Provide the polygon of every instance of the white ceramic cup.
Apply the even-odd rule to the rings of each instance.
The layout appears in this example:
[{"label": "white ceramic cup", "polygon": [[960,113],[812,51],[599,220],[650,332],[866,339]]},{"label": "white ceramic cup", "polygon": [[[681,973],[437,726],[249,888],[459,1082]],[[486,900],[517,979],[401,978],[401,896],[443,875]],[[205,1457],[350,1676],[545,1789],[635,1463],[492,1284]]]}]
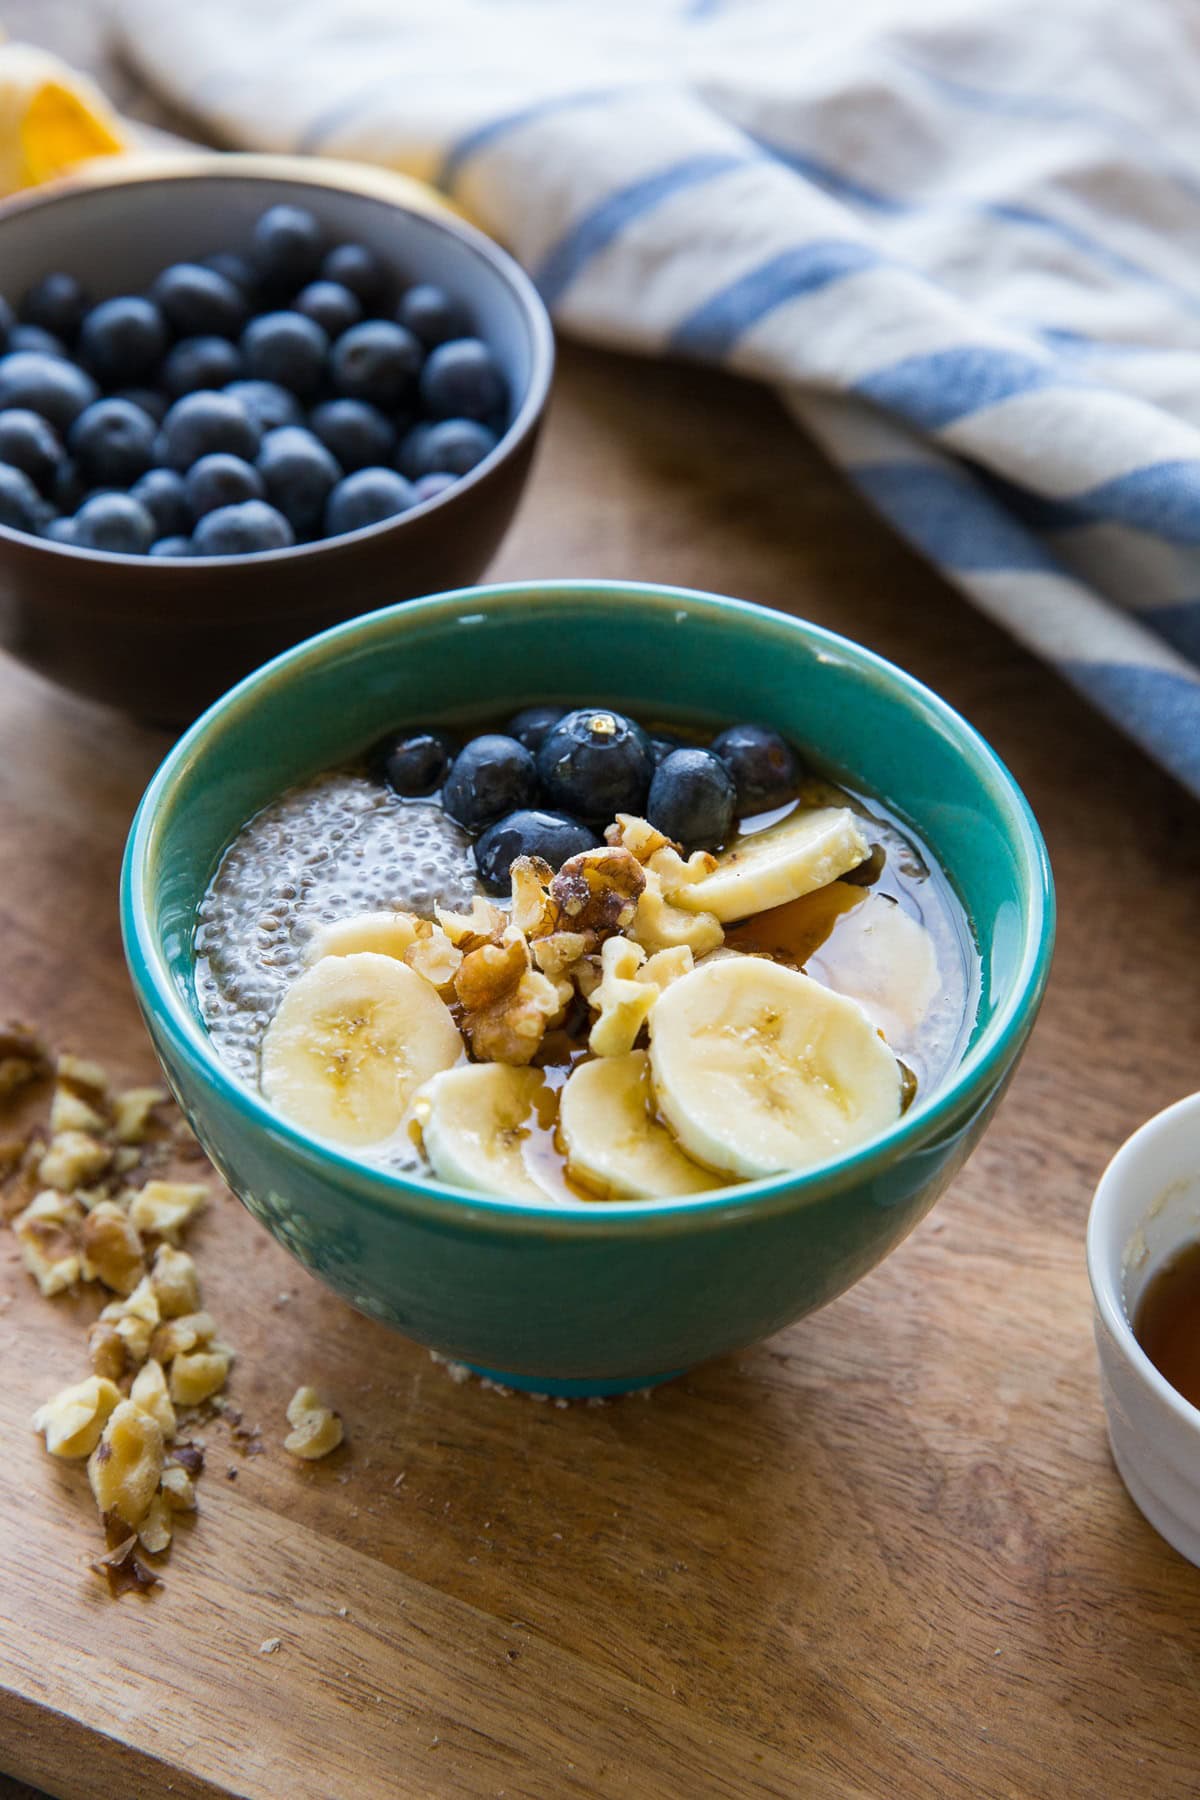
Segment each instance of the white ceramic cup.
[{"label": "white ceramic cup", "polygon": [[1101,1179],[1092,1205],[1087,1236],[1088,1269],[1095,1305],[1095,1332],[1111,1447],[1116,1466],[1133,1500],[1158,1532],[1187,1559],[1200,1567],[1200,1411],[1169,1385],[1136,1342],[1131,1323],[1148,1282],[1186,1244],[1200,1240],[1200,1092],[1173,1105],[1147,1122],[1119,1150]]}]

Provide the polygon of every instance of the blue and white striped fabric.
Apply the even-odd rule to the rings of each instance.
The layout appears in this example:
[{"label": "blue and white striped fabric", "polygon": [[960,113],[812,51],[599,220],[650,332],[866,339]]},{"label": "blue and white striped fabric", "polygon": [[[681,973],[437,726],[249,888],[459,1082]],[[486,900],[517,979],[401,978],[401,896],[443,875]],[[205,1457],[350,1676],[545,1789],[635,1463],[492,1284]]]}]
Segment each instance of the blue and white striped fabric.
[{"label": "blue and white striped fabric", "polygon": [[153,82],[232,144],[373,160],[433,181],[514,250],[535,277],[561,328],[596,342],[717,362],[772,383],[870,501],[989,615],[1038,652],[1193,791],[1200,795],[1200,11],[1176,0],[715,0],[153,0],[117,0],[129,53]]}]

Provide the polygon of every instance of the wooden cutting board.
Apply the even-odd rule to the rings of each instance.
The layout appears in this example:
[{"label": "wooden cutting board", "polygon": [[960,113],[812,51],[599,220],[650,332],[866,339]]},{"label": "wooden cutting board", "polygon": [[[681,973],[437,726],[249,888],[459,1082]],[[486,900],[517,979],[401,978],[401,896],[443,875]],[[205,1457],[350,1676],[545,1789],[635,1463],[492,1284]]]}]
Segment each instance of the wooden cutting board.
[{"label": "wooden cutting board", "polygon": [[[82,1369],[85,1302],[41,1300],[0,1232],[0,1767],[67,1800],[405,1800],[409,1796],[1020,1796],[1193,1796],[1200,1766],[1200,1575],[1164,1546],[1130,1505],[1109,1463],[1098,1401],[1082,1243],[1089,1193],[1110,1151],[1145,1116],[1195,1085],[1198,1021],[1196,809],[1055,680],[973,613],[867,515],[765,396],[698,373],[569,353],[535,484],[496,574],[598,573],[696,584],[799,612],[854,635],[931,682],[985,731],[1025,785],[1049,834],[1063,913],[1056,976],[1030,1053],[984,1146],[926,1224],[870,1278],[823,1314],[643,1399],[563,1409],[455,1383],[421,1351],[355,1314],[304,1274],[228,1195],[216,1201],[194,1237],[208,1302],[240,1353],[230,1392],[268,1448],[248,1459],[213,1425],[197,1520],[180,1533],[159,1592],[114,1603],[87,1566],[97,1533],[81,1470],[51,1463],[28,1428],[35,1404]],[[154,1074],[120,956],[114,891],[124,830],[164,740],[71,702],[6,663],[0,669],[0,1001],[132,1081]],[[286,1399],[301,1379],[324,1386],[346,1419],[347,1446],[325,1463],[300,1467],[281,1451]]]}]

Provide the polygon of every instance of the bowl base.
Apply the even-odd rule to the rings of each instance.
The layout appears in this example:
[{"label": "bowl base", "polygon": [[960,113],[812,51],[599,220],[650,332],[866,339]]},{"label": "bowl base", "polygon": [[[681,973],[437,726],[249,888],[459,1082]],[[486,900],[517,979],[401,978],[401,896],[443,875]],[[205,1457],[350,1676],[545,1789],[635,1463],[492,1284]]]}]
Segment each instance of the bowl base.
[{"label": "bowl base", "polygon": [[529,1394],[544,1395],[554,1398],[579,1399],[616,1396],[653,1388],[678,1378],[687,1371],[680,1369],[658,1374],[616,1377],[557,1379],[536,1375],[507,1373],[473,1364],[466,1364],[475,1375],[501,1386]]}]

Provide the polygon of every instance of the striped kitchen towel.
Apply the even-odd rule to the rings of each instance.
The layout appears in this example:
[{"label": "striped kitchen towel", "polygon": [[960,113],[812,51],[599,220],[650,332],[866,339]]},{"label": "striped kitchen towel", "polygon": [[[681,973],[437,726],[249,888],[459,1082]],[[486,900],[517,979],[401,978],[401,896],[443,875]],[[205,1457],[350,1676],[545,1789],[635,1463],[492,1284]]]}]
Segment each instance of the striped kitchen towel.
[{"label": "striped kitchen towel", "polygon": [[565,330],[597,342],[715,362],[770,382],[875,506],[979,606],[1040,655],[1200,796],[1200,10],[1173,0],[660,0],[116,0],[128,53],[158,87],[232,145],[372,160],[431,180],[517,253]]}]

